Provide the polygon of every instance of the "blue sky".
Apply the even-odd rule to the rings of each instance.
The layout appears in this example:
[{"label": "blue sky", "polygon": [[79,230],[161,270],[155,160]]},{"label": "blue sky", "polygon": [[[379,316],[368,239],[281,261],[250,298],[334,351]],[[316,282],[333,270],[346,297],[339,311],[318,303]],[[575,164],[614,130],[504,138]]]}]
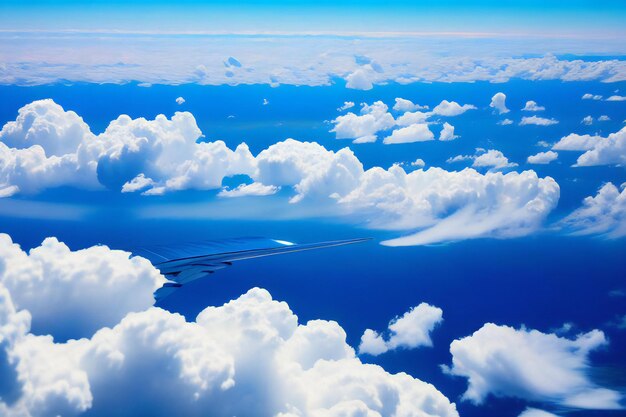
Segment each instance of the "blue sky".
[{"label": "blue sky", "polygon": [[[0,9],[0,416],[22,416],[337,416],[546,417],[623,415],[626,407],[626,281],[626,54],[623,38],[624,2],[435,2],[314,2],[245,2],[234,5],[206,2],[20,2],[8,1]],[[148,260],[130,255],[136,247],[251,236],[303,243],[371,236],[371,241],[357,245],[239,262],[182,288],[156,305],[152,295],[166,280]]]}]

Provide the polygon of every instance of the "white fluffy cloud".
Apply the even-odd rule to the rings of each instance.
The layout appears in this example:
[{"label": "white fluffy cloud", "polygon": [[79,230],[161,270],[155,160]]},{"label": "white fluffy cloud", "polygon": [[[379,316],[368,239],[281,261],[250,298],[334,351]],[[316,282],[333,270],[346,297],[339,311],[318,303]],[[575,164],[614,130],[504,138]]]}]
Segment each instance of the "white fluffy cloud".
[{"label": "white fluffy cloud", "polygon": [[605,115],[600,115],[602,116],[599,116],[597,120],[601,122],[608,121],[610,121],[611,120],[609,116]]},{"label": "white fluffy cloud", "polygon": [[[9,148],[0,142],[0,161],[4,156],[9,162],[2,165],[0,195],[9,195],[30,182],[36,186],[69,185],[89,181],[99,186],[152,195],[183,189],[219,189],[225,176],[246,175],[256,184],[222,191],[222,196],[265,195],[275,192],[280,187],[292,189],[295,193],[290,202],[307,204],[307,200],[323,207],[326,215],[343,217],[370,227],[411,232],[438,227],[427,239],[423,233],[415,242],[427,243],[464,237],[513,236],[529,233],[536,228],[558,200],[558,185],[550,178],[540,179],[532,172],[519,174],[527,183],[528,191],[520,193],[509,202],[511,210],[518,210],[519,217],[494,215],[489,221],[482,219],[484,213],[506,211],[497,193],[507,196],[508,181],[516,182],[513,176],[507,176],[500,186],[490,187],[489,193],[480,190],[495,178],[469,170],[452,173],[440,169],[407,173],[398,165],[387,170],[377,167],[366,170],[350,149],[333,152],[316,143],[299,142],[291,139],[272,145],[254,157],[243,143],[233,151],[222,142],[195,142],[202,135],[191,113],[181,112],[169,119],[159,115],[155,120],[133,119],[124,115],[110,123],[105,132],[97,136],[90,133],[74,153],[62,156],[72,162],[69,170],[52,171],[44,177],[56,179],[53,184],[41,180],[41,165],[29,165],[30,169],[25,175],[12,163],[16,153],[38,149],[44,161],[57,160],[45,156],[44,149],[37,145],[24,149]],[[377,102],[370,106],[364,104],[361,117],[348,112],[335,128],[338,132],[367,136],[395,122],[383,102]],[[475,165],[499,168],[512,165],[495,151],[476,158]],[[447,230],[453,218],[462,218],[473,226],[456,227],[457,231]],[[410,239],[397,241],[391,244],[412,244]],[[45,107],[57,110],[54,102],[47,102]]]},{"label": "white fluffy cloud", "polygon": [[571,134],[562,138],[551,148],[555,150],[576,151],[584,151],[584,153],[578,157],[576,166],[618,165],[622,165],[626,163],[626,128],[623,128],[617,132],[610,134],[606,137],[586,135]]},{"label": "white fluffy cloud", "polygon": [[542,111],[546,110],[544,106],[539,106],[535,101],[531,100],[527,101],[522,111],[528,111],[533,112]]},{"label": "white fluffy cloud", "polygon": [[357,142],[371,142],[376,140],[378,132],[390,129],[395,125],[395,121],[393,117],[388,111],[388,106],[381,101],[377,101],[370,105],[363,103],[360,111],[360,115],[350,112],[345,115],[339,116],[333,121],[335,125],[331,131],[335,133],[337,139],[353,139]]},{"label": "white fluffy cloud", "polygon": [[462,398],[477,404],[483,403],[489,395],[500,397],[515,397],[531,401],[547,402],[570,407],[589,409],[620,409],[621,395],[616,391],[598,386],[589,378],[588,373],[591,369],[589,362],[589,354],[608,343],[604,335],[599,329],[579,335],[574,339],[569,339],[552,334],[547,334],[534,330],[520,329],[488,323],[472,335],[452,342],[450,350],[453,357],[451,368],[445,368],[449,374],[467,378],[469,386]]},{"label": "white fluffy cloud", "polygon": [[605,184],[600,188],[595,196],[590,196],[585,198],[581,207],[577,209],[562,220],[561,225],[572,230],[574,234],[581,235],[587,235],[594,234],[603,235],[610,238],[618,238],[626,236],[626,183],[622,184],[621,189],[609,182]]},{"label": "white fluffy cloud", "polygon": [[419,142],[434,140],[434,134],[430,130],[426,123],[417,123],[393,131],[390,135],[384,138],[383,142],[386,144],[395,144]]},{"label": "white fluffy cloud", "polygon": [[354,107],[355,105],[355,103],[351,101],[345,101],[343,105],[338,108],[337,111],[341,112]]},{"label": "white fluffy cloud", "polygon": [[583,124],[588,125],[592,125],[594,120],[592,116],[590,115],[586,116],[581,120],[582,125]]},{"label": "white fluffy cloud", "polygon": [[583,100],[601,100],[603,96],[601,95],[594,95],[590,93],[585,93],[582,97]]},{"label": "white fluffy cloud", "polygon": [[180,105],[184,104],[186,100],[182,97],[177,97],[179,98],[176,98],[175,102],[179,105]]},{"label": "white fluffy cloud", "polygon": [[626,96],[614,95],[612,95],[605,100],[608,101],[615,101],[617,102],[626,101]]},{"label": "white fluffy cloud", "polygon": [[427,106],[423,106],[416,104],[409,100],[401,98],[396,98],[393,108],[394,111],[405,113],[406,112],[411,112],[430,108]]},{"label": "white fluffy cloud", "polygon": [[454,126],[453,126],[446,122],[444,122],[442,129],[440,132],[439,139],[441,141],[447,141],[456,139],[458,136],[454,134],[454,130],[455,130]]},{"label": "white fluffy cloud", "polygon": [[475,105],[467,104],[461,105],[453,101],[443,100],[440,104],[433,108],[432,114],[442,116],[457,116],[464,113],[469,110],[476,109]]},{"label": "white fluffy cloud", "polygon": [[522,125],[528,125],[547,126],[557,124],[558,122],[557,120],[550,118],[551,119],[535,116],[531,116],[529,117],[522,117],[522,118],[519,124]]},{"label": "white fluffy cloud", "polygon": [[527,162],[531,164],[548,164],[558,158],[558,153],[551,151],[547,151],[545,152],[540,152],[534,155],[532,155],[527,158]]},{"label": "white fluffy cloud", "polygon": [[33,315],[33,329],[40,334],[51,334],[61,338],[91,336],[98,328],[114,325],[129,312],[143,310],[155,303],[151,293],[166,281],[145,259],[130,256],[128,252],[111,250],[105,246],[95,246],[84,250],[72,251],[65,245],[54,238],[48,238],[39,246],[26,253],[5,234],[0,234],[0,283],[11,291],[16,308],[29,310]]},{"label": "white fluffy cloud", "polygon": [[64,185],[92,188],[105,186],[130,192],[143,189],[145,194],[161,194],[168,191],[190,188],[205,189],[219,188],[225,176],[237,174],[250,174],[253,170],[253,157],[244,143],[233,152],[222,141],[197,143],[201,133],[193,116],[187,112],[177,112],[170,120],[161,114],[153,120],[135,119],[122,115],[110,123],[103,134],[94,135],[86,124],[73,112],[65,110],[51,100],[39,100],[25,106],[20,111],[16,121],[7,123],[0,133],[0,188],[13,190],[6,195],[17,192],[32,193],[41,189]]},{"label": "white fluffy cloud", "polygon": [[[380,367],[361,363],[350,346],[346,344],[346,333],[335,321],[314,320],[302,325],[286,303],[273,300],[267,291],[257,288],[222,306],[205,308],[194,321],[186,321],[184,317],[153,307],[127,314],[111,327],[104,327],[88,338],[60,343],[47,336],[35,336],[29,332],[31,313],[15,306],[10,292],[0,282],[0,359],[2,368],[9,371],[3,377],[9,390],[0,398],[0,414],[9,417],[79,416],[135,416],[137,404],[141,404],[143,413],[153,416],[230,416],[234,415],[275,416],[382,415],[433,417],[458,417],[455,406],[433,386],[404,374],[389,374]],[[151,296],[151,288],[133,294],[140,297]],[[59,254],[57,262],[64,264],[69,254]],[[75,265],[71,264],[65,272],[71,278]],[[94,288],[106,287],[106,283],[94,282]],[[77,300],[69,298],[66,302],[72,304]]]},{"label": "white fluffy cloud", "polygon": [[220,197],[234,197],[257,196],[263,196],[272,195],[278,192],[281,188],[271,185],[267,186],[260,183],[255,182],[250,184],[241,184],[233,189],[229,189],[226,187],[219,192],[218,195]]},{"label": "white fluffy cloud", "polygon": [[388,351],[400,348],[411,349],[423,346],[432,346],[432,341],[430,335],[434,328],[443,321],[443,312],[440,308],[432,306],[426,303],[422,303],[417,306],[412,308],[401,317],[397,317],[390,321],[387,331],[387,341],[383,335],[371,329],[366,329],[361,338],[359,349],[359,354],[379,355]]},{"label": "white fluffy cloud", "polygon": [[492,98],[490,103],[490,107],[493,108],[498,111],[499,114],[509,113],[509,109],[506,106],[506,95],[501,92],[497,92]]},{"label": "white fluffy cloud", "polygon": [[513,120],[507,118],[498,122],[497,124],[504,126],[508,125],[512,125],[514,123]]},{"label": "white fluffy cloud", "polygon": [[479,155],[474,159],[472,166],[477,167],[487,167],[495,169],[501,169],[505,168],[514,167],[518,164],[509,162],[508,158],[500,151],[491,149],[486,152]]}]

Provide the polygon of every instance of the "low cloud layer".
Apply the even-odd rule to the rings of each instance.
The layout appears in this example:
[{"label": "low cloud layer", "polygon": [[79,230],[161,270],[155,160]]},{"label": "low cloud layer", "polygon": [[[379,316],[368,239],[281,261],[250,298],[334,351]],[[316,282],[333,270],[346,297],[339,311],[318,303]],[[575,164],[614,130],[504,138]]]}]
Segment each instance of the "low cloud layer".
[{"label": "low cloud layer", "polygon": [[[626,80],[626,62],[618,59],[591,60],[577,59],[560,59],[550,53],[556,50],[581,56],[595,50],[619,55],[623,48],[619,40],[610,43],[605,39],[586,39],[582,42],[552,38],[507,44],[503,55],[501,48],[494,48],[493,39],[463,36],[438,38],[434,51],[431,36],[376,37],[371,33],[355,41],[353,36],[296,36],[263,34],[250,37],[237,35],[229,36],[198,33],[192,36],[169,34],[146,34],[139,39],[135,34],[116,33],[113,37],[99,32],[47,33],[43,37],[21,32],[1,33],[0,54],[4,60],[0,68],[0,84],[35,85],[62,82],[122,83],[134,80],[146,85],[161,84],[177,85],[191,83],[211,85],[266,84],[276,86],[281,84],[314,86],[329,85],[339,78],[349,88],[366,90],[392,82],[403,84],[414,82],[469,82],[476,81],[505,82],[511,79],[614,82]],[[71,36],[71,49],[60,55],[57,46],[66,41]]]},{"label": "low cloud layer", "polygon": [[[136,416],[135,404],[141,404],[143,413],[153,416],[230,416],[234,415],[275,416],[380,415],[458,417],[455,406],[433,386],[403,373],[391,375],[379,366],[362,364],[350,346],[346,344],[346,333],[336,322],[315,319],[302,325],[286,303],[273,300],[266,290],[255,288],[223,306],[206,308],[193,321],[153,306],[127,313],[89,337],[57,343],[51,336],[30,334],[30,323],[44,319],[46,312],[20,308],[13,299],[22,297],[20,290],[10,291],[0,282],[0,356],[3,378],[0,414],[8,417],[87,416]],[[81,291],[81,283],[71,279],[85,268],[75,262],[76,252],[57,253],[56,262],[65,266],[66,292]],[[92,284],[92,292],[83,295],[95,309],[86,312],[91,318],[99,313],[97,290],[108,291],[108,283],[97,279]],[[72,311],[83,308],[75,298],[48,299],[45,304],[53,309],[59,304]],[[98,252],[105,258],[119,255],[103,246],[85,250]],[[132,274],[135,266],[125,263],[115,263],[121,274]],[[131,293],[138,298],[151,296],[151,288],[135,288]],[[49,278],[45,270],[43,280]]]},{"label": "low cloud layer", "polygon": [[[123,115],[112,121],[102,134],[95,136],[77,114],[65,111],[50,99],[32,103],[22,108],[16,121],[7,123],[0,133],[0,163],[1,195],[6,197],[19,192],[33,193],[45,188],[67,185],[83,188],[102,188],[153,195],[185,189],[221,190],[221,197],[265,196],[276,193],[279,188],[292,190],[291,204],[324,206],[326,215],[350,216],[350,220],[368,227],[414,233],[413,235],[387,242],[392,245],[410,245],[480,237],[509,237],[525,235],[537,229],[559,199],[559,186],[551,177],[539,178],[534,171],[482,174],[472,169],[450,172],[440,168],[418,169],[408,173],[398,165],[386,169],[375,167],[365,170],[361,162],[348,147],[334,152],[314,142],[301,142],[291,139],[271,145],[254,157],[244,142],[233,151],[222,142],[196,142],[202,136],[193,116],[187,112],[177,112],[170,120],[161,114],[153,120],[135,119]],[[380,125],[390,125],[394,120],[384,103],[378,101],[370,106],[364,105],[361,117],[350,113],[345,116],[364,139],[375,133]],[[475,157],[474,166],[498,169],[514,166],[499,151],[491,150]],[[223,178],[237,175],[248,176],[254,184],[235,184],[233,189],[222,189]],[[442,107],[455,113],[464,107],[449,102]],[[57,155],[47,153],[47,147],[51,147]],[[409,134],[428,133],[417,129]],[[71,146],[63,141],[69,134]]]},{"label": "low cloud layer", "polygon": [[606,345],[607,341],[602,331],[594,330],[570,339],[540,332],[536,330],[519,329],[487,323],[472,335],[452,342],[450,350],[453,357],[451,368],[444,367],[449,374],[467,378],[469,386],[462,398],[481,405],[491,395],[498,397],[513,397],[531,401],[536,401],[574,408],[589,409],[621,409],[622,396],[616,391],[599,386],[590,379],[589,373],[592,368],[589,364],[590,353]]}]

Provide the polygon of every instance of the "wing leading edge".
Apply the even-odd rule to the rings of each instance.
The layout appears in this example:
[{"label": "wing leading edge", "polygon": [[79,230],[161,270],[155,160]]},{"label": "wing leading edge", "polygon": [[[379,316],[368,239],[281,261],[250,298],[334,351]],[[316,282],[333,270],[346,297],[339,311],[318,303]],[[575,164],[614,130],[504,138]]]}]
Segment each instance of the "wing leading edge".
[{"label": "wing leading edge", "polygon": [[172,245],[168,245],[140,248],[132,251],[133,255],[141,256],[148,259],[169,281],[155,291],[154,296],[156,301],[163,299],[184,285],[212,274],[216,271],[229,266],[234,262],[249,259],[331,247],[348,245],[364,242],[371,239],[365,238],[332,241],[304,244],[299,244],[278,240],[262,238],[243,238]]}]

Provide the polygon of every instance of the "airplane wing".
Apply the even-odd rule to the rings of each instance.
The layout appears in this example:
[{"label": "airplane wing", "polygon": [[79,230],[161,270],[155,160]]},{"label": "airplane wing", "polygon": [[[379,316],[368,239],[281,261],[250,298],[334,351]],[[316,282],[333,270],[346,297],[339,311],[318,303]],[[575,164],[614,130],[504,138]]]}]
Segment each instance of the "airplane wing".
[{"label": "airplane wing", "polygon": [[360,243],[370,239],[364,238],[304,244],[297,244],[284,241],[265,238],[239,238],[172,245],[166,245],[138,248],[132,251],[132,255],[144,257],[149,260],[169,281],[155,291],[154,296],[156,301],[163,299],[185,284],[207,276],[230,265],[234,262],[242,260],[309,250]]}]

